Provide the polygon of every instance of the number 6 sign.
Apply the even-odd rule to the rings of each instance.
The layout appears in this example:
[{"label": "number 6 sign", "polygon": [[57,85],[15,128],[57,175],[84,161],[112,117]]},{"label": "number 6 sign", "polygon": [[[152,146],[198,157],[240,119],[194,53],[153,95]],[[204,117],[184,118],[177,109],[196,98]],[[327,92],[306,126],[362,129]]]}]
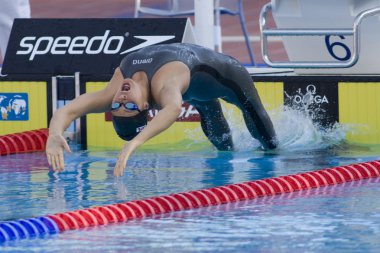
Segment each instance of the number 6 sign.
[{"label": "number 6 sign", "polygon": [[[332,42],[331,44],[330,39],[331,35],[327,35],[326,37],[325,35],[325,42],[327,49],[331,56],[337,60],[342,61],[346,61],[351,58],[351,52],[349,47],[342,42],[336,41],[338,42]],[[336,50],[337,46],[338,48],[342,48],[345,52],[344,56],[343,57],[339,57],[334,51],[334,47]],[[342,36],[337,36],[341,39],[345,39],[345,37],[341,35]]]}]

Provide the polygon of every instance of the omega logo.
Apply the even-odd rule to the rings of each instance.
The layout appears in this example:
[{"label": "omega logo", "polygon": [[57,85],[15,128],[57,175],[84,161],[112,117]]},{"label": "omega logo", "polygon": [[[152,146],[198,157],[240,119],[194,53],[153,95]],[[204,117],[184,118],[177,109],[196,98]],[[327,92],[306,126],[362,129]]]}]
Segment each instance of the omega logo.
[{"label": "omega logo", "polygon": [[309,105],[312,104],[320,104],[329,103],[328,98],[324,95],[317,94],[317,90],[315,85],[311,84],[306,87],[305,91],[307,92],[303,93],[301,88],[297,89],[297,94],[293,96],[288,96],[290,95],[286,94],[288,98],[292,100],[294,103],[299,104]]}]

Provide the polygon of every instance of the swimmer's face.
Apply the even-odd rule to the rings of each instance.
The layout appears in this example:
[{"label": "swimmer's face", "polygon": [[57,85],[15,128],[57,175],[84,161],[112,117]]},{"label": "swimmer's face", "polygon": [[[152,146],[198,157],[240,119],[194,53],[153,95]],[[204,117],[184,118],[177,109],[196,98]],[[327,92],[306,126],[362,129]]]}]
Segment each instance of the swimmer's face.
[{"label": "swimmer's face", "polygon": [[[112,114],[115,116],[129,117],[137,115],[141,111],[145,109],[145,106],[143,101],[141,89],[137,83],[133,79],[125,78],[119,89],[116,93],[111,103],[118,103],[122,105],[115,110],[111,110]],[[127,105],[126,107],[123,105]]]}]

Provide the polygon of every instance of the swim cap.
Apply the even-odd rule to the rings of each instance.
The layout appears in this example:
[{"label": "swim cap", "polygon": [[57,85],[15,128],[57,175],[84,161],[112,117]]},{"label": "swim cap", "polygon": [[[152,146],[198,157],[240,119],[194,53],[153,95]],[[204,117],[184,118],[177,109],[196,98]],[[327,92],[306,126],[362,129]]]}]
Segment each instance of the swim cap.
[{"label": "swim cap", "polygon": [[126,117],[114,116],[112,118],[114,128],[116,132],[121,139],[129,141],[134,138],[137,134],[143,130],[147,124],[148,114],[147,116],[148,111],[146,110],[145,110],[135,116],[130,117]]}]

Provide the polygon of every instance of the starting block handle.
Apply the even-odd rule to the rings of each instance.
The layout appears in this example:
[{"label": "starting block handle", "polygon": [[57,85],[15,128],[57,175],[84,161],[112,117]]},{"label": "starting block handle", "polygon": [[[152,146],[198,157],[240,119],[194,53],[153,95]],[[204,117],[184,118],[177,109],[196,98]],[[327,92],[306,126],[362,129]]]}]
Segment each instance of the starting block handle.
[{"label": "starting block handle", "polygon": [[[356,64],[359,58],[360,40],[360,25],[362,20],[370,16],[375,15],[380,13],[380,7],[365,10],[359,13],[355,18],[352,29],[267,29],[266,24],[267,13],[273,9],[271,3],[267,3],[261,10],[259,19],[261,40],[261,53],[266,64],[275,68],[349,68]],[[343,36],[341,35],[353,36],[352,54],[350,58],[344,61],[339,62],[333,61],[300,61],[278,62],[273,62],[268,55],[268,37],[273,36],[329,36],[327,35]]]}]

